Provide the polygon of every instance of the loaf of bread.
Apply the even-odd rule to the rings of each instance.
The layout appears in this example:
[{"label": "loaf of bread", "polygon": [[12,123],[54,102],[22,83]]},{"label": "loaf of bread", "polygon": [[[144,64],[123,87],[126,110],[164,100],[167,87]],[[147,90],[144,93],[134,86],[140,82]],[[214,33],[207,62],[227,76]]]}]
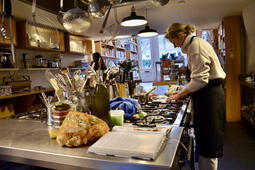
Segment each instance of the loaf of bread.
[{"label": "loaf of bread", "polygon": [[100,119],[95,116],[84,113],[78,112],[70,111],[63,122],[60,128],[56,139],[58,144],[61,146],[74,147],[84,145],[89,142],[93,142],[95,141],[109,131],[109,127],[108,126],[104,121]]}]

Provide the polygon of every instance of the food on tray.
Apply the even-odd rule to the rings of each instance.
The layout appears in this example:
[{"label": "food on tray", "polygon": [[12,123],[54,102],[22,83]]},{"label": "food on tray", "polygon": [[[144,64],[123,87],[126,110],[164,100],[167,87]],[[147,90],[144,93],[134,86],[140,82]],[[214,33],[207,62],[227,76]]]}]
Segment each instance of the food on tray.
[{"label": "food on tray", "polygon": [[58,144],[61,146],[74,147],[80,146],[85,144],[89,142],[93,142],[102,136],[109,131],[109,128],[107,124],[102,120],[93,115],[89,115],[85,113],[70,111],[63,122],[60,128],[56,139]]}]

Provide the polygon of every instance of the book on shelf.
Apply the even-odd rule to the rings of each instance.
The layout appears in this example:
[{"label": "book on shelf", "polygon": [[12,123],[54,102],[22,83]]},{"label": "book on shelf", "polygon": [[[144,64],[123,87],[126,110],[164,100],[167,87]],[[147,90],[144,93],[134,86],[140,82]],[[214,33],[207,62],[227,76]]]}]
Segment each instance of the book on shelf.
[{"label": "book on shelf", "polygon": [[92,153],[102,155],[118,157],[125,157],[137,159],[151,160],[155,160],[158,155],[163,147],[166,140],[166,136],[171,129],[171,127],[167,128],[162,128],[164,127],[158,128],[137,128],[139,127],[134,128],[127,126],[128,127],[122,126],[115,126],[111,132],[109,132],[103,136],[101,138],[88,148],[88,153]]}]

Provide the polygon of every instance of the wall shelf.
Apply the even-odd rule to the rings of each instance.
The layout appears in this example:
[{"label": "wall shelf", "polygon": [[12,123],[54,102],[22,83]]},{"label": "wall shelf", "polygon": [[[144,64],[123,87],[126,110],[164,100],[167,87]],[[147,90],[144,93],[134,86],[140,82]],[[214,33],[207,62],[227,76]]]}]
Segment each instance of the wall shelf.
[{"label": "wall shelf", "polygon": [[89,67],[83,68],[73,67],[69,67],[70,70],[85,70]]},{"label": "wall shelf", "polygon": [[19,70],[23,70],[34,71],[38,71],[51,70],[57,70],[60,68],[22,68]]},{"label": "wall shelf", "polygon": [[241,112],[241,114],[249,123],[255,127],[255,123],[250,117],[247,113],[243,112]]},{"label": "wall shelf", "polygon": [[13,94],[8,96],[4,96],[0,97],[0,101],[1,100],[12,98],[24,96],[36,94],[43,92],[54,92],[54,89],[44,89],[46,90],[32,91],[24,92]]},{"label": "wall shelf", "polygon": [[251,83],[243,81],[240,81],[240,84],[247,87],[255,89],[255,83]]},{"label": "wall shelf", "polygon": [[0,71],[18,71],[20,69],[18,68],[0,68]]}]

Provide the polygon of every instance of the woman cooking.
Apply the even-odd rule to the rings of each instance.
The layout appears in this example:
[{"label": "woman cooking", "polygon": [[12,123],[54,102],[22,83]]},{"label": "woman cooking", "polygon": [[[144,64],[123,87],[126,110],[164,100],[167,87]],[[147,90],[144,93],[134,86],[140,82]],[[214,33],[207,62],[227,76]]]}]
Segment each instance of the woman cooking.
[{"label": "woman cooking", "polygon": [[217,170],[218,164],[218,157],[222,157],[223,153],[223,132],[225,109],[225,98],[222,86],[222,82],[225,78],[226,75],[221,66],[217,56],[212,47],[208,42],[198,37],[193,36],[192,34],[195,30],[195,26],[178,23],[174,23],[169,27],[165,36],[168,40],[174,44],[174,47],[181,47],[183,53],[187,53],[188,70],[190,71],[190,81],[186,87],[182,91],[167,98],[167,101],[183,99],[189,95],[192,97],[194,113],[194,126],[196,141],[196,150],[199,156],[199,170]]}]

